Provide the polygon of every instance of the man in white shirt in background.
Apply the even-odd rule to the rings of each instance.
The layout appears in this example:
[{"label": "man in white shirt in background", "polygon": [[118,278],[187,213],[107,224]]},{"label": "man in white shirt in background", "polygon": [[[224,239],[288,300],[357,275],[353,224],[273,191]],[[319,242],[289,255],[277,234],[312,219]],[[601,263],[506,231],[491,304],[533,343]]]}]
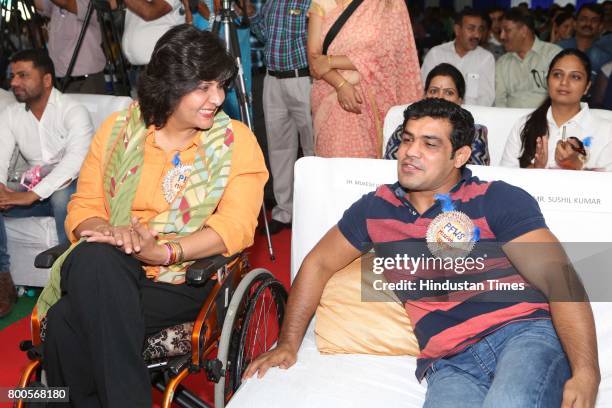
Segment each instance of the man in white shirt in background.
[{"label": "man in white shirt in background", "polygon": [[455,40],[434,47],[425,56],[421,71],[422,78],[424,83],[427,76],[432,69],[441,63],[448,63],[454,65],[463,74],[466,84],[465,104],[474,105],[491,106],[495,99],[495,60],[493,54],[478,45],[485,30],[485,23],[480,13],[471,9],[465,9],[460,13],[456,15],[454,28]]},{"label": "man in white shirt in background", "polygon": [[[0,222],[0,318],[9,313],[16,298],[15,290],[9,271],[9,257],[7,251],[7,240],[4,217],[55,216],[58,239],[61,243],[67,241],[64,225],[68,202],[76,186],[76,180],[82,163],[88,151],[94,130],[89,114],[85,107],[53,88],[54,66],[45,50],[25,50],[14,54],[11,59],[11,87],[18,102],[10,105],[0,112]],[[7,187],[10,157],[15,149],[19,150],[31,170],[38,167],[41,171],[38,183],[34,182],[18,191]]]}]

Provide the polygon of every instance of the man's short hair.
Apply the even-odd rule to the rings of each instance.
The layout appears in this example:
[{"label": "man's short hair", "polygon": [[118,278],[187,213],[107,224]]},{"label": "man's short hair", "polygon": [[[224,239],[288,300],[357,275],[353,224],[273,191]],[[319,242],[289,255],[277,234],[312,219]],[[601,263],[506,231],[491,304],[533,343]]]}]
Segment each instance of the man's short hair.
[{"label": "man's short hair", "polygon": [[453,149],[453,155],[460,148],[464,146],[471,146],[474,140],[475,129],[473,117],[470,112],[456,104],[440,98],[425,98],[408,106],[404,113],[404,121],[403,125],[404,129],[409,120],[416,120],[426,117],[430,117],[436,119],[445,119],[450,122],[452,129],[450,139]]},{"label": "man's short hair", "polygon": [[604,15],[604,10],[602,5],[593,3],[582,4],[581,6],[578,10],[575,16],[579,16],[583,10],[588,10],[600,16],[600,17],[603,21]]},{"label": "man's short hair", "polygon": [[505,20],[511,21],[517,24],[521,24],[526,26],[534,35],[536,31],[534,18],[528,13],[522,10],[517,7],[513,7],[505,12],[503,18]]},{"label": "man's short hair", "polygon": [[455,14],[454,19],[454,23],[458,25],[462,25],[464,17],[474,17],[483,18],[483,17],[482,13],[471,8],[467,7],[460,12]]},{"label": "man's short hair", "polygon": [[55,80],[55,71],[53,62],[50,57],[48,53],[45,49],[27,49],[16,52],[12,55],[10,59],[10,63],[21,62],[32,62],[33,67],[40,71],[44,74],[50,74],[54,82]]},{"label": "man's short hair", "polygon": [[502,14],[505,10],[505,9],[499,6],[494,6],[487,9],[486,14],[490,14],[496,12],[502,12]]},{"label": "man's short hair", "polygon": [[574,15],[570,13],[563,11],[565,12],[560,12],[554,19],[554,23],[558,26],[559,26],[569,19],[573,19],[574,17]]},{"label": "man's short hair", "polygon": [[237,74],[237,67],[233,58],[229,55],[219,37],[209,31],[200,31],[189,24],[181,24],[170,29],[159,39],[155,46],[149,63],[139,79],[138,90],[138,97],[143,119],[147,126],[153,125],[158,128],[162,128],[179,103],[182,97],[193,91],[204,81],[217,81],[226,89]]}]

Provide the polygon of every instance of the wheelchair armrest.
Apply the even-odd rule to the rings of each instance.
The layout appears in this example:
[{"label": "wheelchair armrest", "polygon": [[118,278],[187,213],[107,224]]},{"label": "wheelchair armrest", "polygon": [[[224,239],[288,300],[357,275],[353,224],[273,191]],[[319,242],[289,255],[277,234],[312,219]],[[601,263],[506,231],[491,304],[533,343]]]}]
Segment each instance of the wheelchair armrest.
[{"label": "wheelchair armrest", "polygon": [[34,264],[35,268],[47,269],[51,267],[52,265],[59,257],[64,252],[70,247],[70,243],[63,243],[65,244],[60,244],[46,250],[40,253],[35,257]]},{"label": "wheelchair armrest", "polygon": [[217,270],[238,257],[240,252],[229,257],[225,257],[221,255],[216,255],[196,260],[188,269],[186,273],[186,284],[193,286],[198,286],[203,284],[209,280],[217,271]]}]

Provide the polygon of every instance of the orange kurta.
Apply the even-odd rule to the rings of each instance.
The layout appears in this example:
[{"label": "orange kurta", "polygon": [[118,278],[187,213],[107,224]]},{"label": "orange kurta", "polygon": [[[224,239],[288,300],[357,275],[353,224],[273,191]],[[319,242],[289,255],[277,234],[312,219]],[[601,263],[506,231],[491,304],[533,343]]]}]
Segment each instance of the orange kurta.
[{"label": "orange kurta", "polygon": [[[252,132],[241,122],[232,120],[234,142],[230,173],[226,188],[216,209],[206,222],[206,226],[212,228],[222,239],[228,251],[225,255],[232,254],[252,245],[258,216],[263,198],[263,191],[268,175],[262,152]],[[73,231],[80,223],[89,218],[96,217],[108,220],[109,216],[104,205],[103,176],[104,155],[117,113],[105,120],[95,135],[88,154],[81,168],[76,192],[68,205],[68,214],[64,224],[70,241],[76,241]],[[167,171],[174,167],[172,161],[176,151],[165,152],[154,142],[154,131],[151,126],[146,137],[143,167],[140,180],[132,206],[132,214],[146,222],[170,207],[163,197],[162,183]],[[197,149],[197,134],[193,142],[179,152],[181,162],[188,164],[194,161]]]}]

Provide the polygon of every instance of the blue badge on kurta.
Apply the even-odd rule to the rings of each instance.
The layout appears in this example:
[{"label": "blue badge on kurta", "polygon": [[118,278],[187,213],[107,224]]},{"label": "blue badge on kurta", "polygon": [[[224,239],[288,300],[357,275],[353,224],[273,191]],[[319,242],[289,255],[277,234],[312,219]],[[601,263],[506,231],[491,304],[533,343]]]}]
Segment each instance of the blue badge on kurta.
[{"label": "blue badge on kurta", "polygon": [[172,163],[174,167],[168,171],[164,178],[162,185],[165,200],[171,204],[177,195],[186,183],[193,168],[191,165],[185,165],[181,163],[178,151],[173,158]]}]

